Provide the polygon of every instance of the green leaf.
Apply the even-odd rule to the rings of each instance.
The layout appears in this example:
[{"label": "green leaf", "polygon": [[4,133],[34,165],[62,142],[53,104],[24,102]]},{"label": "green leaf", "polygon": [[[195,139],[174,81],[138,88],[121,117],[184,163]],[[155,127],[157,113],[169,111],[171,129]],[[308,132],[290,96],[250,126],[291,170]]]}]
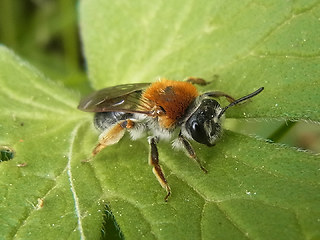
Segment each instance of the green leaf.
[{"label": "green leaf", "polygon": [[[120,143],[104,150],[92,162],[82,163],[90,154],[97,141],[97,135],[92,126],[92,115],[76,110],[79,95],[51,82],[35,69],[5,48],[0,46],[0,146],[10,147],[15,153],[13,159],[0,163],[1,200],[0,205],[0,236],[6,239],[57,239],[99,239],[103,218],[102,214],[105,203],[109,205],[126,239],[242,239],[318,239],[320,235],[319,207],[320,197],[320,157],[316,155],[227,131],[215,148],[209,148],[198,144],[194,146],[200,158],[205,162],[209,173],[205,174],[181,152],[173,151],[168,143],[159,143],[160,160],[173,193],[168,202],[164,202],[165,191],[160,187],[147,163],[148,145],[146,139],[132,142],[127,135]],[[265,86],[265,91],[250,102],[229,111],[227,116],[238,118],[246,117],[319,120],[318,102],[319,68],[319,1],[280,2],[276,1],[229,1],[175,1],[171,3],[162,1],[116,1],[112,2],[92,0],[81,2],[80,9],[83,40],[92,84],[97,88],[120,83],[141,82],[151,82],[158,76],[181,80],[188,76],[199,76],[215,82],[201,90],[218,89],[239,97],[251,92],[261,86]]]},{"label": "green leaf", "polygon": [[[196,165],[185,157],[183,153],[173,152],[167,144],[160,144],[160,152],[161,162],[172,188],[173,194],[168,203],[163,202],[165,191],[159,191],[159,187],[146,163],[147,157],[147,145],[136,142],[130,143],[127,139],[118,144],[122,151],[114,147],[99,156],[95,161],[97,172],[108,200],[122,231],[126,237],[139,239],[143,237],[162,239],[176,237],[180,239],[197,239],[202,238],[232,239],[236,238],[291,239],[308,238],[315,234],[319,234],[319,224],[318,217],[320,212],[319,205],[320,194],[319,189],[319,157],[314,156],[301,152],[229,132],[226,133],[224,137],[215,148],[197,147],[201,159],[205,159],[209,172],[206,176]],[[125,150],[131,143],[135,153],[128,158],[128,154]]]},{"label": "green leaf", "polygon": [[[79,96],[48,80],[40,73],[28,64],[15,56],[12,52],[4,47],[0,47],[0,146],[7,146],[15,152],[14,158],[5,162],[0,162],[0,193],[1,197],[0,206],[0,234],[2,239],[56,239],[58,235],[62,239],[72,238],[77,239],[82,236],[97,236],[102,219],[100,211],[104,207],[99,205],[99,199],[102,193],[90,166],[81,164],[81,158],[77,157],[90,151],[90,147],[84,150],[82,144],[90,146],[83,133],[79,138],[79,132],[86,133],[88,122],[92,118],[76,110]],[[95,235],[91,233],[92,229],[96,229]]]},{"label": "green leaf", "polygon": [[[89,74],[94,87],[100,88],[121,83],[152,82],[159,76],[177,80],[181,80],[189,76],[197,76],[214,81],[201,91],[222,90],[236,97],[241,97],[264,85],[265,91],[248,103],[228,111],[227,117],[239,118],[307,120],[320,121],[318,86],[320,81],[319,42],[320,38],[319,1],[240,1],[175,1],[170,3],[163,1],[118,1],[111,3],[99,0],[82,2],[80,10],[82,30]],[[319,208],[319,156],[254,139],[227,132],[214,149],[197,146],[198,153],[207,163],[209,174],[205,175],[189,162],[182,153],[175,153],[166,145],[160,144],[160,159],[172,188],[173,195],[168,204],[157,202],[165,194],[153,195],[153,189],[157,188],[157,181],[150,188],[148,168],[141,163],[141,159],[147,159],[147,144],[133,143],[134,152],[129,159],[125,147],[131,144],[125,142],[113,147],[99,156],[96,162],[103,183],[112,183],[114,169],[118,169],[117,178],[128,180],[103,185],[104,190],[109,192],[106,196],[123,233],[127,238],[186,239],[233,239],[237,238],[288,239],[316,238],[320,236]],[[104,158],[117,159],[105,165]]]},{"label": "green leaf", "polygon": [[[246,117],[269,118],[304,119],[318,121],[320,117],[319,105],[320,97],[316,90],[319,85],[320,67],[319,55],[320,29],[320,10],[319,1],[279,1],[275,0],[255,1],[187,1],[177,0],[171,3],[164,1],[132,1],[122,0],[111,4],[107,1],[84,1],[81,6],[81,24],[90,77],[95,88],[100,88],[121,83],[144,82],[152,82],[159,76],[177,80],[182,80],[191,75],[214,81],[205,90],[219,90],[224,91],[237,98],[245,95],[264,85],[265,91],[250,104],[229,112],[228,116],[236,118]],[[214,80],[214,75],[218,75],[218,80]]]}]

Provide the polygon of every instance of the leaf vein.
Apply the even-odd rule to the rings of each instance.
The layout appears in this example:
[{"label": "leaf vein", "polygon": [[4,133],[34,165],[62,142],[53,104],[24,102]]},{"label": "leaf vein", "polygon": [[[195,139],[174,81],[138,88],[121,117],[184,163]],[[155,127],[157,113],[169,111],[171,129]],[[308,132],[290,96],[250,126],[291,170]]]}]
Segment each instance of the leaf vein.
[{"label": "leaf vein", "polygon": [[57,108],[47,106],[49,105],[40,104],[37,102],[35,100],[34,102],[32,97],[27,98],[25,97],[20,97],[9,88],[5,88],[4,84],[3,86],[2,84],[1,89],[2,94],[15,101],[19,103],[23,106],[24,105],[29,105],[29,106],[45,110],[53,112],[59,114],[65,114],[68,112],[64,111],[59,111],[59,109]]},{"label": "leaf vein", "polygon": [[[74,107],[72,103],[67,102],[63,97],[62,99],[60,94],[56,95],[49,84],[46,83],[50,82],[45,76],[34,67],[27,62],[21,59],[17,56],[15,55],[11,57],[17,58],[15,60],[19,62],[20,62],[20,68],[17,68],[16,62],[15,61],[11,61],[9,62],[13,67],[14,68],[18,70],[20,74],[25,76],[32,84],[32,86],[49,96],[53,98],[57,101],[64,104],[65,105],[72,108]],[[29,70],[27,71],[30,72],[34,73],[36,77],[40,78],[47,81],[42,81],[46,84],[42,85],[39,85],[39,81],[35,80],[37,78],[32,77],[28,74],[25,74],[25,69],[22,68],[25,67]],[[45,86],[46,87],[48,88],[46,90]]]},{"label": "leaf vein", "polygon": [[240,162],[247,167],[251,168],[255,171],[258,172],[262,172],[273,176],[278,178],[282,178],[286,180],[290,180],[292,182],[296,183],[303,184],[307,183],[313,185],[319,185],[320,183],[315,182],[311,182],[307,181],[306,182],[302,180],[298,180],[291,178],[288,176],[284,175],[280,173],[276,174],[276,172],[275,174],[273,169],[273,171],[269,169],[269,170],[264,167],[265,168],[263,168],[256,166],[251,165],[251,164],[244,161],[240,159],[236,159],[233,161],[237,162],[238,161]]},{"label": "leaf vein", "polygon": [[77,218],[78,222],[78,229],[80,233],[80,239],[85,239],[85,237],[82,225],[80,205],[79,204],[79,200],[75,189],[74,182],[71,169],[71,162],[73,158],[73,149],[76,136],[79,129],[82,124],[78,124],[74,129],[71,134],[70,145],[68,154],[67,173],[70,186],[70,188],[74,201],[74,205]]},{"label": "leaf vein", "polygon": [[[110,200],[113,199],[116,201],[116,200],[120,200],[129,204],[140,212],[141,215],[146,221],[147,222],[150,229],[150,233],[154,236],[155,239],[157,239],[155,232],[151,229],[153,229],[152,226],[150,219],[147,218],[143,211],[143,207],[145,207],[146,207],[145,204],[142,208],[142,206],[139,206],[136,201],[130,200],[126,195],[125,197],[118,194],[113,194],[112,196],[108,197]],[[153,205],[151,204],[149,205],[153,207]],[[109,208],[112,210],[112,207]],[[116,217],[115,219],[117,220]],[[121,230],[121,225],[120,228]]]},{"label": "leaf vein", "polygon": [[248,232],[246,232],[238,225],[234,219],[232,219],[230,215],[226,213],[228,212],[222,208],[221,204],[220,204],[216,202],[216,205],[219,210],[234,227],[244,235],[247,239],[251,239],[248,234]]}]

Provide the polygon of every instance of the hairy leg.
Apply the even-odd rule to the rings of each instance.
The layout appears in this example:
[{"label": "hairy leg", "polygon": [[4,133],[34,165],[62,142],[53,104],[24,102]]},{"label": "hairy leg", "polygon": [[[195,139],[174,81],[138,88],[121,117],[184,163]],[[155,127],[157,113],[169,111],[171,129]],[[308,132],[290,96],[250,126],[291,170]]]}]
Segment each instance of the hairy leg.
[{"label": "hairy leg", "polygon": [[150,150],[149,165],[153,166],[153,172],[161,186],[166,190],[167,194],[164,199],[166,202],[168,199],[168,198],[171,194],[171,190],[164,175],[161,167],[159,164],[159,156],[157,148],[157,145],[156,145],[158,141],[156,137],[152,137],[148,139],[148,141],[150,145]]},{"label": "hairy leg", "polygon": [[186,151],[187,155],[197,163],[202,171],[206,173],[208,172],[203,166],[201,162],[198,158],[192,146],[188,140],[180,133],[178,138],[180,142]]},{"label": "hairy leg", "polygon": [[117,123],[109,128],[103,132],[102,133],[99,138],[99,142],[95,148],[93,149],[92,154],[90,160],[106,147],[114,144],[119,142],[119,141],[124,135],[126,129],[134,126],[134,122],[130,120],[124,120]]}]

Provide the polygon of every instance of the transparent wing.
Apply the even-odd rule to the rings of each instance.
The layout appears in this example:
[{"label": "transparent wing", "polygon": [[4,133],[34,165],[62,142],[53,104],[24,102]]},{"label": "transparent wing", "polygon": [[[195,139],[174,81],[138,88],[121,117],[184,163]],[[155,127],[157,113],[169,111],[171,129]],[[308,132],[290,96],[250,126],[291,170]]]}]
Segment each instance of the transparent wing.
[{"label": "transparent wing", "polygon": [[151,83],[138,83],[136,84],[128,84],[120,85],[102,89],[92,93],[86,97],[81,100],[78,106],[78,109],[88,112],[107,112],[111,111],[126,112],[136,113],[151,114],[147,110],[143,111],[143,106],[146,106],[142,104],[141,95],[144,89],[148,87]]}]

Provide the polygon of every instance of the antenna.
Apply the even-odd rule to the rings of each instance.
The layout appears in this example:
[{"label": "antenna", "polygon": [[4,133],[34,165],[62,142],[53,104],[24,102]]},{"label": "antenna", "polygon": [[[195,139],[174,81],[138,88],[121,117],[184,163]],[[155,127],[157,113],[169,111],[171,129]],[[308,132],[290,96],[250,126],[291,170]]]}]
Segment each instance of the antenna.
[{"label": "antenna", "polygon": [[222,111],[219,113],[218,118],[219,119],[224,113],[227,109],[241,102],[251,98],[255,96],[264,90],[264,87],[262,87],[260,88],[254,92],[246,96],[242,97],[238,99],[226,106],[227,107],[222,108]]}]

